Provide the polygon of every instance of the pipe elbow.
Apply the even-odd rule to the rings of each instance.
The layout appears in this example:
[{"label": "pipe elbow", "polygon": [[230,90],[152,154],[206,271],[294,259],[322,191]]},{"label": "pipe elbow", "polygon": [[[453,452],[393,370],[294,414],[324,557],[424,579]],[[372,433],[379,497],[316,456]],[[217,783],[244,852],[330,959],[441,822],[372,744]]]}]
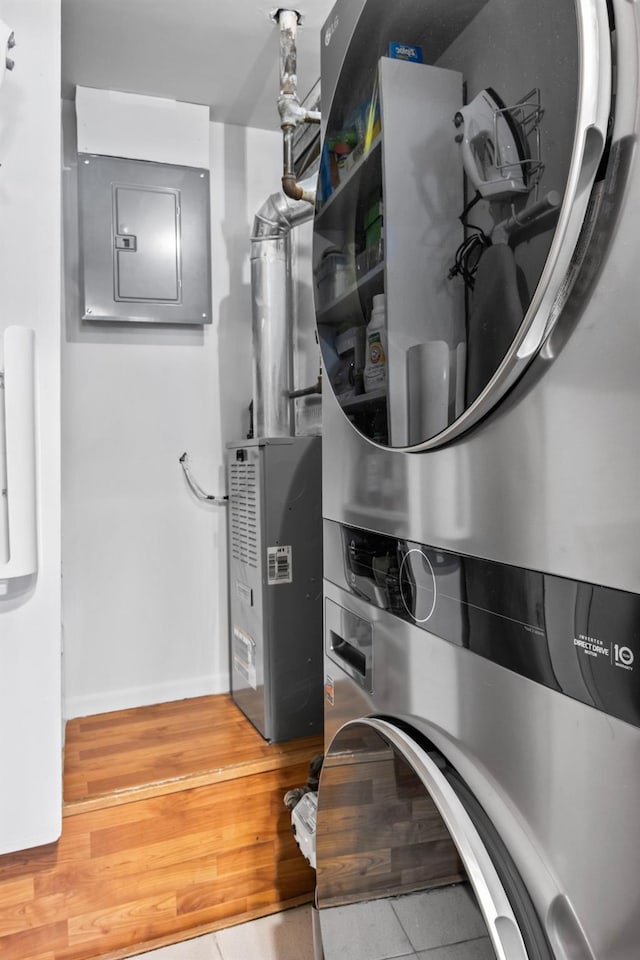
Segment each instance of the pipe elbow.
[{"label": "pipe elbow", "polygon": [[296,179],[295,175],[285,173],[282,177],[282,188],[284,195],[293,200],[302,200],[305,192]]},{"label": "pipe elbow", "polygon": [[299,183],[293,173],[285,173],[282,178],[282,192],[289,198],[296,201],[302,201],[315,207],[316,199],[316,193],[315,189],[307,190]]}]

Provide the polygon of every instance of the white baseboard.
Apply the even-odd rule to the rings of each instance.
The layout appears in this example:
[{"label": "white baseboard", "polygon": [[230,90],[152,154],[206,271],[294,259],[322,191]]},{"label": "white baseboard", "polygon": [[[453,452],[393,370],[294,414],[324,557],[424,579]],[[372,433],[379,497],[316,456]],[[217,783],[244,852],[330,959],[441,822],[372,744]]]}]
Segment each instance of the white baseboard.
[{"label": "white baseboard", "polygon": [[63,715],[65,720],[118,710],[215,694],[229,692],[230,686],[229,677],[227,673],[220,675],[212,675],[204,677],[182,679],[150,686],[103,692],[76,697],[67,697],[63,704]]}]

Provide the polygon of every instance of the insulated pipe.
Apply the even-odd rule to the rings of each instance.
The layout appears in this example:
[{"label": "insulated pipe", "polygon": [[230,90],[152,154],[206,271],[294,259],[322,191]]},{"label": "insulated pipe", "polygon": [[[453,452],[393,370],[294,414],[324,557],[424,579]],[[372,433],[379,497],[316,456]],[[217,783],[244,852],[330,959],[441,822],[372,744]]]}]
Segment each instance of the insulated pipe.
[{"label": "insulated pipe", "polygon": [[[292,374],[293,286],[291,256],[291,229],[311,219],[315,208],[305,201],[294,202],[278,192],[268,198],[255,216],[251,241],[251,282],[252,304],[254,428],[256,438],[293,436],[291,392]],[[302,190],[313,191],[313,180],[301,183]]]},{"label": "insulated pipe", "polygon": [[297,28],[300,18],[298,11],[281,9],[277,12],[277,19],[280,29],[280,95],[288,97],[297,98],[297,50],[296,46]]},{"label": "insulated pipe", "polygon": [[277,14],[276,18],[280,28],[280,94],[278,100],[278,106],[283,136],[283,165],[282,188],[285,195],[293,200],[306,202],[315,205],[315,190],[309,191],[298,183],[294,170],[294,160],[293,139],[295,128],[301,122],[320,122],[320,113],[316,111],[307,111],[300,105],[297,94],[297,50],[296,46],[297,28],[300,18],[298,11],[280,9]]}]

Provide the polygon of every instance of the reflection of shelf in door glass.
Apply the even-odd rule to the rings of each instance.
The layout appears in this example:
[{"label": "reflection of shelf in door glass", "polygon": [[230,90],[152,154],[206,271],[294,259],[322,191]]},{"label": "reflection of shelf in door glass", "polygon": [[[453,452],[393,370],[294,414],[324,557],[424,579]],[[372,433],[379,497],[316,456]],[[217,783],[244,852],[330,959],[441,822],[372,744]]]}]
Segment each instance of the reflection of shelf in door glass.
[{"label": "reflection of shelf in door glass", "polygon": [[318,310],[317,321],[322,324],[334,324],[343,322],[346,316],[353,314],[358,314],[362,313],[361,303],[370,301],[374,294],[383,291],[384,277],[384,263],[379,263],[340,296]]},{"label": "reflection of shelf in door glass", "polygon": [[343,409],[350,412],[365,409],[371,406],[378,404],[386,403],[386,388],[382,388],[342,400],[338,397]]},{"label": "reflection of shelf in door glass", "polygon": [[378,390],[347,398],[343,401],[339,401],[346,416],[361,433],[378,443],[388,443],[389,432],[386,388],[382,388]]},{"label": "reflection of shelf in door glass", "polygon": [[316,215],[316,228],[321,231],[342,226],[357,204],[358,194],[368,194],[381,184],[381,143],[382,139],[379,134],[372,144],[369,152],[361,157],[347,173],[339,185],[322,205]]},{"label": "reflection of shelf in door glass", "polygon": [[[323,290],[317,302],[318,326],[330,382],[347,419],[367,438],[400,447],[421,442],[441,431],[441,423],[457,413],[458,384],[466,384],[461,350],[466,335],[464,290],[446,283],[452,250],[457,250],[465,236],[459,215],[464,206],[462,166],[459,147],[452,133],[452,122],[463,101],[463,76],[456,71],[382,56],[377,62],[376,85],[360,66],[334,97],[327,123],[326,158],[335,160],[332,171],[335,175],[315,213],[314,268],[316,279],[329,250],[345,258],[351,274],[341,286]],[[369,324],[376,296],[383,294],[389,309],[385,348],[386,380],[393,390],[340,398],[345,378],[337,379],[334,342],[351,328]],[[430,381],[440,384],[447,370],[451,389],[435,412]],[[374,104],[371,124],[358,123],[356,103]],[[445,344],[447,364],[438,366],[430,357],[440,356],[440,348],[417,349],[421,344]],[[343,138],[354,128],[359,135],[350,151],[335,149],[352,145]],[[374,135],[367,154],[367,128]],[[425,368],[436,373],[425,379]]]}]

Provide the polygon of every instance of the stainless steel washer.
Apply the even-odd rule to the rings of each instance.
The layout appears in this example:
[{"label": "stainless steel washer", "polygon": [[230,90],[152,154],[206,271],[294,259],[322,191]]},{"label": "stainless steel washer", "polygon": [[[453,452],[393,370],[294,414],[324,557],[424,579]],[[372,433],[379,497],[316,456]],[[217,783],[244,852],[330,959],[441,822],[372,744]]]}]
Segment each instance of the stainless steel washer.
[{"label": "stainless steel washer", "polygon": [[[326,758],[318,797],[318,910],[326,960],[379,960],[383,957],[632,960],[640,942],[636,818],[640,803],[640,692],[638,681],[640,590],[640,450],[635,427],[640,420],[637,241],[640,201],[637,151],[640,47],[637,5],[624,0],[398,1],[339,0],[322,33],[323,150],[315,224],[318,329],[328,385],[323,398]],[[367,341],[375,335],[376,381],[335,345]],[[386,327],[368,328],[374,300],[384,294]],[[340,288],[327,284],[331,263],[341,263]],[[452,890],[453,922],[445,919],[444,895]]]},{"label": "stainless steel washer", "polygon": [[[332,577],[325,580],[325,733],[327,751],[319,789],[316,852],[318,913],[326,959],[381,960],[388,957],[451,958],[558,958],[632,958],[640,934],[634,878],[639,865],[632,827],[640,799],[637,769],[640,699],[632,670],[614,664],[616,656],[629,661],[640,612],[639,596],[509,566],[326,522],[326,562]],[[620,642],[606,651],[588,633],[600,623],[608,623]]]}]

